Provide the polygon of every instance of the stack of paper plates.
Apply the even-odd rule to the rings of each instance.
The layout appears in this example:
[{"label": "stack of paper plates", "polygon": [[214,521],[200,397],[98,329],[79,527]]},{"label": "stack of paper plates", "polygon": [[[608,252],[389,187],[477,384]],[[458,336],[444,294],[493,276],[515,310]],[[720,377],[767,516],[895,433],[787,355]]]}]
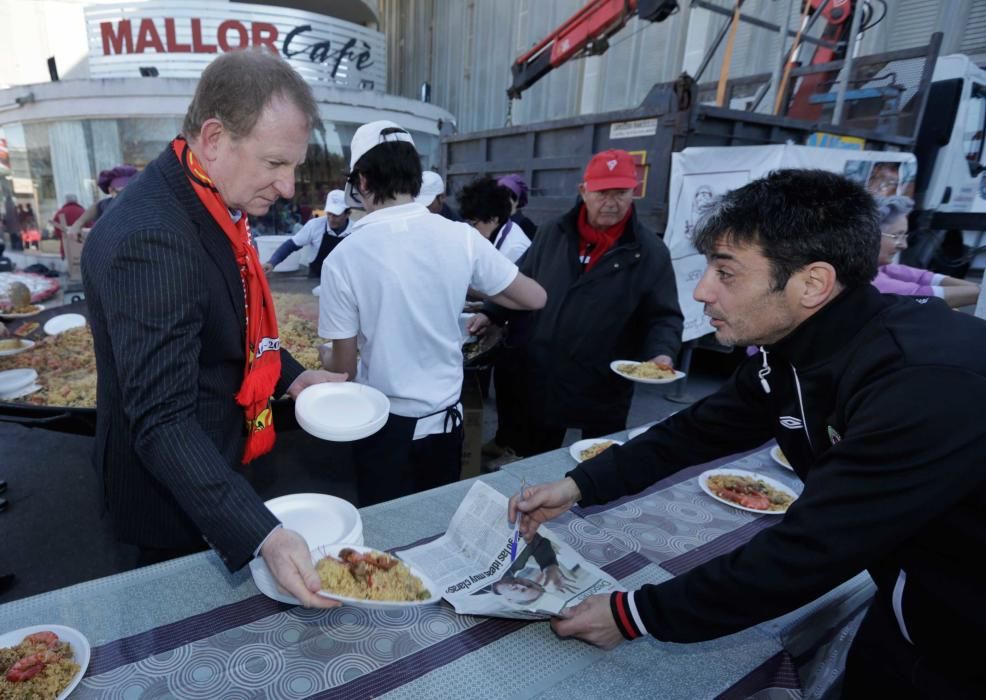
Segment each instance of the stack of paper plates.
[{"label": "stack of paper plates", "polygon": [[37,373],[34,369],[26,368],[21,368],[0,372],[0,400],[13,399],[36,391],[42,387],[35,383],[38,377]]},{"label": "stack of paper plates", "polygon": [[[311,547],[327,543],[363,545],[363,528],[360,516],[355,507],[347,501],[327,494],[304,493],[287,495],[267,501],[266,505],[281,521],[285,527],[300,533]],[[280,590],[262,558],[258,557],[249,564],[255,583],[260,591],[272,599],[291,604],[300,604],[296,598]]]},{"label": "stack of paper plates", "polygon": [[295,403],[295,412],[298,423],[306,432],[321,439],[342,442],[360,439],[379,431],[388,420],[390,406],[389,399],[380,391],[372,387],[351,382],[339,383],[322,383],[310,386],[302,391]]}]

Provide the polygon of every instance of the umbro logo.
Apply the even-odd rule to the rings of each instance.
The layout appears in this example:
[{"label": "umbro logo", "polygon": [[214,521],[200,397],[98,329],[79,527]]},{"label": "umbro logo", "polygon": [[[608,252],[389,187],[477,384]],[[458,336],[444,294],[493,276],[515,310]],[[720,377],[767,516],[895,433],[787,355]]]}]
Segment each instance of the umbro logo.
[{"label": "umbro logo", "polygon": [[782,427],[792,430],[798,430],[803,428],[803,423],[801,419],[791,416],[782,416],[779,420]]},{"label": "umbro logo", "polygon": [[606,164],[609,170],[612,171],[614,170],[618,163],[618,161],[614,159],[613,160],[609,160]]},{"label": "umbro logo", "polygon": [[929,299],[926,297],[922,298],[917,298],[915,299],[916,303],[920,304],[924,304],[928,303]]}]

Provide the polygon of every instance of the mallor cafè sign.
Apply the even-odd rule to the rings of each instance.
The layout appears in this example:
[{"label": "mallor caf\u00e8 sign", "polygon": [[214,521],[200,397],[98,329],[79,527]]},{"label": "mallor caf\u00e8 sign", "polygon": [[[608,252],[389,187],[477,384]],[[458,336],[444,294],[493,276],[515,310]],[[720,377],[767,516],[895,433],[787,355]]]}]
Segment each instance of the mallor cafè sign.
[{"label": "mallor caf\u00e8 sign", "polygon": [[353,23],[305,11],[251,4],[190,2],[174,1],[168,2],[140,2],[124,5],[93,5],[86,8],[90,74],[92,78],[109,78],[149,76],[180,78],[198,78],[205,67],[217,54],[250,47],[267,49],[284,57],[311,85],[324,84],[383,91],[386,86],[386,43],[383,33]]}]

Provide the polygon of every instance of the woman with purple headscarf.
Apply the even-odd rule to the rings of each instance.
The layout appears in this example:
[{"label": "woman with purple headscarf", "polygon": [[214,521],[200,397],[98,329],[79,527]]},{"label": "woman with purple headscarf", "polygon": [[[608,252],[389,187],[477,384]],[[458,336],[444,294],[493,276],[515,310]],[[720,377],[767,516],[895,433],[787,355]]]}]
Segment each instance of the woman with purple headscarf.
[{"label": "woman with purple headscarf", "polygon": [[138,169],[131,165],[123,164],[110,169],[104,170],[100,172],[97,180],[98,188],[108,196],[89,206],[86,210],[72,225],[68,231],[68,235],[78,235],[82,228],[92,226],[107,210],[115,201],[117,196],[138,173]]},{"label": "woman with purple headscarf", "polygon": [[528,238],[533,240],[537,230],[537,225],[520,211],[528,204],[528,186],[519,174],[509,174],[498,179],[496,183],[507,188],[511,192],[512,209],[511,220],[521,228]]}]

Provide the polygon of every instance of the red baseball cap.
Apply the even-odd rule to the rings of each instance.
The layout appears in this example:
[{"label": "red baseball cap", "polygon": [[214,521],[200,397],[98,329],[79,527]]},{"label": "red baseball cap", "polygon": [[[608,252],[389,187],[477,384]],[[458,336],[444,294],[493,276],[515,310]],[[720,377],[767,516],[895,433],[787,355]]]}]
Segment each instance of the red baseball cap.
[{"label": "red baseball cap", "polygon": [[638,183],[635,164],[631,155],[623,150],[614,149],[601,152],[593,156],[586,168],[583,179],[586,189],[593,192],[611,189],[631,189],[636,187]]}]

